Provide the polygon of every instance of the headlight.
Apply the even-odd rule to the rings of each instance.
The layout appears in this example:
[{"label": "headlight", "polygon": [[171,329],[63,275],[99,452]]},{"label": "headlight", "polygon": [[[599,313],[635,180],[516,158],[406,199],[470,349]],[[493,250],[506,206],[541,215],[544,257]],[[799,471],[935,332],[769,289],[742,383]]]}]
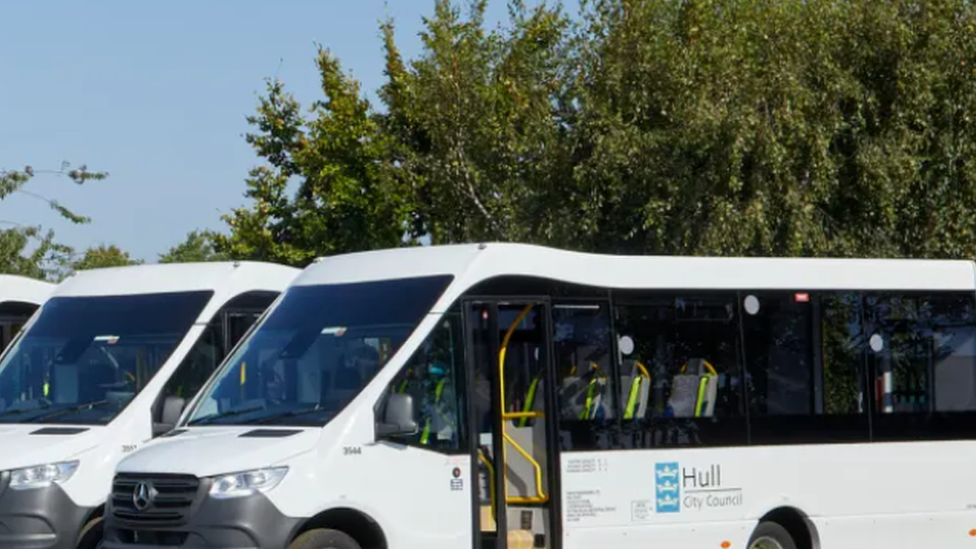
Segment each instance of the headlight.
[{"label": "headlight", "polygon": [[224,499],[242,497],[270,490],[279,484],[288,471],[288,467],[279,467],[256,470],[214,477],[209,496],[219,499]]},{"label": "headlight", "polygon": [[71,461],[24,468],[11,471],[9,487],[14,490],[23,490],[47,487],[54,483],[62,483],[68,480],[78,468],[79,461]]}]

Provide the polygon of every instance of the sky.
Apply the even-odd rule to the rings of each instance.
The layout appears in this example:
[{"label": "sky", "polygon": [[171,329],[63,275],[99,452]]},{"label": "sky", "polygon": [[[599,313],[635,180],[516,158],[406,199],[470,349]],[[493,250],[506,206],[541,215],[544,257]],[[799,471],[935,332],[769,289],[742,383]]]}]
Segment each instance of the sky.
[{"label": "sky", "polygon": [[[407,59],[419,55],[422,18],[431,14],[435,0],[179,0],[155,1],[91,0],[83,2],[54,0],[0,3],[0,53],[0,169],[58,170],[63,161],[110,173],[109,179],[77,185],[66,177],[40,174],[26,188],[93,219],[90,225],[76,226],[61,220],[44,201],[21,193],[0,201],[0,224],[42,225],[55,231],[58,240],[79,250],[98,245],[115,245],[150,263],[194,229],[224,229],[221,215],[246,203],[244,178],[258,160],[244,140],[246,116],[253,113],[266,78],[277,76],[305,107],[320,96],[314,59],[317,43],[333,51],[370,96],[383,82],[383,60],[378,27],[381,20],[393,17],[401,50]],[[499,24],[508,16],[504,0],[489,3],[489,24]]]}]

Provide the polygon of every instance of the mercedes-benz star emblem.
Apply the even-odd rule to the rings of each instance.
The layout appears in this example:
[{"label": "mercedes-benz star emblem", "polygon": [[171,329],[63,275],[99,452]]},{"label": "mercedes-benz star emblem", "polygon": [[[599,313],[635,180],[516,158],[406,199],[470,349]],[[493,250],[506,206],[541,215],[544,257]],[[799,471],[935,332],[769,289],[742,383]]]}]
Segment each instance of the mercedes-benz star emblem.
[{"label": "mercedes-benz star emblem", "polygon": [[132,501],[135,508],[139,511],[144,511],[152,504],[152,488],[150,484],[146,482],[139,482],[136,486],[133,492]]}]

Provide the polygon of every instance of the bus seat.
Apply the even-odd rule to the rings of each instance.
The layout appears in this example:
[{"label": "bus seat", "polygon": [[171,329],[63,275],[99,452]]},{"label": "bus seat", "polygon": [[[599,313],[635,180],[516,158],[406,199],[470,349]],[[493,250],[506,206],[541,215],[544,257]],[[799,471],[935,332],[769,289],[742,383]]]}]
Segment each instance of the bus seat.
[{"label": "bus seat", "polygon": [[713,375],[708,375],[702,378],[705,384],[702,393],[705,402],[699,404],[701,408],[698,417],[713,417],[714,415],[718,386],[718,377]]},{"label": "bus seat", "polygon": [[603,405],[603,394],[607,386],[606,380],[602,378],[570,377],[563,380],[562,402],[570,405],[563,404],[562,416],[567,419],[591,420],[598,417],[602,417]]},{"label": "bus seat", "polygon": [[668,416],[680,418],[687,418],[694,417],[695,410],[699,388],[699,376],[694,374],[677,374],[672,379],[670,394],[668,400]]},{"label": "bus seat", "polygon": [[586,398],[586,387],[581,378],[576,376],[569,376],[562,379],[560,389],[561,417],[564,419],[577,419],[584,407]]},{"label": "bus seat", "polygon": [[715,402],[717,397],[718,381],[717,376],[709,375],[677,374],[672,381],[671,392],[668,402],[669,415],[680,418],[703,417],[710,417],[714,416]]},{"label": "bus seat", "polygon": [[634,376],[621,376],[621,386],[623,391],[624,405],[624,419],[630,420],[635,419],[643,419],[646,415],[649,402],[651,379],[639,374]]}]

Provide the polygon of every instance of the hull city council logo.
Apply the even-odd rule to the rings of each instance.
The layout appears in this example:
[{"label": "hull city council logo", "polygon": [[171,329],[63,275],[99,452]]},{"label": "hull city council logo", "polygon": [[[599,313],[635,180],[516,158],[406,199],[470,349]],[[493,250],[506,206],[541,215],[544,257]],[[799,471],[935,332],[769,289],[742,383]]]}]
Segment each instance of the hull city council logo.
[{"label": "hull city council logo", "polygon": [[657,513],[677,513],[683,511],[700,511],[742,506],[743,500],[743,490],[738,487],[729,487],[724,483],[722,465],[712,464],[706,468],[692,467],[681,467],[678,462],[655,463],[655,508]]},{"label": "hull city council logo", "polygon": [[675,513],[680,511],[680,471],[678,462],[668,462],[655,464],[655,486],[656,504],[655,506],[657,513]]}]

